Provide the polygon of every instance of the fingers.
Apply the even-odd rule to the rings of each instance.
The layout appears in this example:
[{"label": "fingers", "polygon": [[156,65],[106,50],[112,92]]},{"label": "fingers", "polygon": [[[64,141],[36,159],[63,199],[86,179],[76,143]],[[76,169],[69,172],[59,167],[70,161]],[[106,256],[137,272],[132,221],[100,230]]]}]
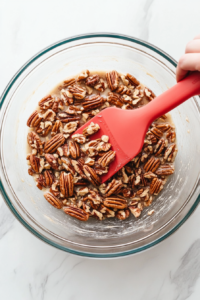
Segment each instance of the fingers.
[{"label": "fingers", "polygon": [[196,71],[196,70],[200,71],[200,53],[185,53],[180,59],[177,68],[176,72],[176,76],[177,82],[181,80],[185,77],[189,70],[190,71]]},{"label": "fingers", "polygon": [[200,39],[195,39],[191,41],[186,45],[185,53],[200,53]]},{"label": "fingers", "polygon": [[198,35],[193,39],[200,39],[200,34]]}]

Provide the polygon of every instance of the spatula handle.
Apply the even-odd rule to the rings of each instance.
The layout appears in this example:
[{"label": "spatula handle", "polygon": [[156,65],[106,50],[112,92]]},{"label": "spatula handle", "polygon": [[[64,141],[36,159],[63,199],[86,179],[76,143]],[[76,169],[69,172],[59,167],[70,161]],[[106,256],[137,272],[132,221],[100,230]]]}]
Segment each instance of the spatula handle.
[{"label": "spatula handle", "polygon": [[160,117],[173,109],[191,97],[200,94],[200,72],[193,72],[188,75],[188,76],[168,90],[159,96],[157,97],[146,106],[145,107],[145,114],[148,119],[149,119],[149,123],[151,123],[156,119]]}]

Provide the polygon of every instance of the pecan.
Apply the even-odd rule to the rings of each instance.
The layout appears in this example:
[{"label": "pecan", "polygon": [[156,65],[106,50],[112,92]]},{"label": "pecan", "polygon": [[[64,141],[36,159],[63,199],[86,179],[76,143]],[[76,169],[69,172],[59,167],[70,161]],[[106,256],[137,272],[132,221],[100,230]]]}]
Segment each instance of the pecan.
[{"label": "pecan", "polygon": [[56,119],[62,121],[60,122],[67,123],[73,121],[79,121],[81,118],[81,116],[77,115],[72,115],[68,114],[65,112],[61,112],[57,113]]},{"label": "pecan", "polygon": [[89,193],[89,189],[86,187],[82,187],[84,188],[79,188],[79,190],[77,190],[77,196],[84,196]]},{"label": "pecan", "polygon": [[145,88],[144,91],[144,93],[148,101],[152,101],[156,96],[150,89]]},{"label": "pecan", "polygon": [[55,196],[50,193],[45,193],[47,194],[44,194],[45,199],[53,206],[58,209],[61,209],[62,207],[62,202]]},{"label": "pecan", "polygon": [[64,172],[62,172],[60,176],[60,190],[63,196],[68,198],[72,196],[74,191],[74,186],[73,177],[71,173],[68,173],[68,174]]},{"label": "pecan", "polygon": [[112,145],[109,143],[104,142],[100,142],[99,144],[98,142],[97,148],[96,146],[97,151],[101,151],[106,152],[109,150],[110,150],[110,149]]},{"label": "pecan", "polygon": [[41,122],[42,118],[39,114],[37,110],[33,112],[27,121],[27,126],[31,127],[35,127]]},{"label": "pecan", "polygon": [[171,132],[167,132],[166,137],[170,143],[174,143],[176,139],[176,133],[173,131],[169,131]]},{"label": "pecan", "polygon": [[86,136],[82,134],[74,134],[72,137],[73,140],[80,144],[84,144],[86,141]]},{"label": "pecan", "polygon": [[69,140],[69,152],[72,158],[76,159],[80,157],[80,148],[78,144],[79,143],[74,142],[76,141],[71,140],[70,142]]},{"label": "pecan", "polygon": [[78,122],[70,122],[66,124],[63,129],[63,133],[69,133],[69,134],[75,131],[76,131],[78,124]]},{"label": "pecan", "polygon": [[116,217],[120,220],[124,220],[128,218],[130,214],[130,211],[127,209],[123,210],[119,210],[116,214]]},{"label": "pecan", "polygon": [[112,104],[116,106],[121,108],[123,105],[123,100],[121,96],[117,94],[110,92],[108,94],[107,101]]},{"label": "pecan", "polygon": [[114,217],[115,217],[115,212],[111,209],[109,209],[109,208],[105,206],[101,203],[100,206],[99,210],[104,216],[105,214],[107,218]]},{"label": "pecan", "polygon": [[86,96],[83,103],[82,104],[82,105],[84,109],[84,111],[89,111],[97,108],[103,105],[104,101],[103,97],[102,97],[98,95],[94,94],[92,95]]},{"label": "pecan", "polygon": [[68,89],[71,94],[73,94],[73,97],[78,100],[81,100],[85,98],[86,94],[86,89],[79,86],[74,85],[73,87],[69,86]]},{"label": "pecan", "polygon": [[135,174],[132,174],[129,178],[129,185],[133,190],[135,186]]},{"label": "pecan", "polygon": [[97,186],[101,184],[101,180],[99,176],[97,175],[96,171],[87,165],[84,165],[83,167],[83,171],[85,174],[87,178],[93,185]]},{"label": "pecan", "polygon": [[92,135],[97,132],[100,128],[101,127],[97,124],[95,124],[92,122],[88,125],[90,126],[85,127],[83,131],[83,135],[88,136]]},{"label": "pecan", "polygon": [[35,132],[32,131],[28,133],[27,138],[28,143],[32,149],[36,149],[37,152],[41,155],[43,152],[43,144],[39,137]]},{"label": "pecan", "polygon": [[106,82],[101,78],[98,83],[93,87],[100,92],[104,92],[105,90],[108,86]]},{"label": "pecan", "polygon": [[117,72],[116,71],[112,71],[108,73],[106,73],[106,78],[108,85],[108,86],[111,90],[112,91],[116,89],[117,89],[119,82],[119,76]]},{"label": "pecan", "polygon": [[113,194],[118,194],[122,186],[122,181],[120,180],[113,179],[108,185],[105,190],[104,192],[106,196],[107,197]]},{"label": "pecan", "polygon": [[125,94],[131,96],[132,95],[132,91],[131,90],[126,87],[128,86],[122,85],[118,87],[115,91],[117,93],[122,95]]},{"label": "pecan", "polygon": [[44,176],[41,174],[40,174],[38,178],[36,180],[37,184],[36,184],[39,189],[42,190],[43,187],[46,187],[46,184]]},{"label": "pecan", "polygon": [[58,165],[58,160],[55,156],[54,158],[54,155],[50,154],[45,154],[45,157],[48,162],[50,165],[54,170],[58,170],[59,164]]},{"label": "pecan", "polygon": [[73,104],[74,100],[73,99],[73,94],[68,91],[70,90],[66,90],[62,89],[61,92],[61,100],[65,103],[63,104],[68,105]]},{"label": "pecan", "polygon": [[52,153],[56,152],[57,148],[61,146],[65,141],[65,140],[64,136],[60,133],[61,134],[57,134],[48,141],[45,144],[44,149],[45,153]]},{"label": "pecan", "polygon": [[50,193],[52,193],[55,197],[60,198],[59,184],[60,183],[56,180],[52,185],[50,189]]},{"label": "pecan", "polygon": [[50,170],[45,170],[44,173],[44,175],[46,186],[51,186],[53,184],[54,180],[54,176],[52,171]]},{"label": "pecan", "polygon": [[51,130],[52,128],[52,122],[48,121],[44,121],[46,122],[40,122],[38,126],[37,126],[35,130],[40,136],[45,137],[46,137]]},{"label": "pecan", "polygon": [[126,187],[127,188],[124,188],[119,192],[122,193],[125,198],[129,198],[130,197],[132,193],[131,189]]},{"label": "pecan", "polygon": [[48,121],[53,122],[56,116],[55,112],[53,110],[49,109],[43,114],[39,114],[39,116],[43,118],[43,121]]},{"label": "pecan", "polygon": [[62,157],[63,156],[69,157],[70,156],[69,147],[67,144],[65,144],[62,146],[57,148],[57,151],[58,155]]},{"label": "pecan", "polygon": [[75,78],[71,78],[69,79],[64,81],[62,87],[66,88],[67,87],[73,85],[75,82]]},{"label": "pecan", "polygon": [[49,95],[45,97],[40,100],[39,103],[38,102],[40,108],[44,111],[46,111],[46,110],[51,108],[52,107],[54,102],[54,98],[50,95]]},{"label": "pecan", "polygon": [[63,165],[64,169],[71,173],[72,175],[76,175],[74,174],[76,173],[74,168],[70,161],[64,158],[61,158],[61,160],[63,163]]},{"label": "pecan", "polygon": [[130,85],[137,86],[141,83],[133,76],[128,73],[127,74],[125,77],[125,79],[127,79],[128,80]]},{"label": "pecan", "polygon": [[59,109],[63,110],[64,108],[64,103],[60,98],[56,98],[56,101],[55,99],[54,103],[52,107],[52,112],[53,110],[56,114],[59,110]]},{"label": "pecan", "polygon": [[95,209],[94,208],[91,214],[93,216],[97,219],[101,221],[102,219],[103,221],[103,214],[97,210]]},{"label": "pecan", "polygon": [[177,153],[176,145],[174,144],[173,144],[167,148],[164,154],[164,160],[166,160],[170,162],[173,162]]},{"label": "pecan", "polygon": [[86,80],[84,79],[88,78],[89,74],[90,74],[88,70],[83,71],[78,77],[77,79],[78,83],[80,81]]},{"label": "pecan", "polygon": [[106,207],[109,207],[118,209],[122,209],[127,208],[127,200],[120,196],[111,196],[113,197],[109,197],[105,198],[105,199],[103,203]]},{"label": "pecan", "polygon": [[72,206],[69,205],[63,208],[63,210],[64,212],[72,217],[73,217],[81,221],[87,221],[89,217],[89,214],[85,212],[85,211],[80,208],[79,208]]},{"label": "pecan", "polygon": [[36,156],[31,154],[30,157],[29,161],[30,159],[30,164],[34,172],[38,173],[40,168],[40,158],[39,158]]},{"label": "pecan", "polygon": [[151,132],[148,132],[147,135],[147,140],[149,140],[150,141],[152,145],[156,144],[158,140],[157,137],[156,138],[154,134],[151,134]]},{"label": "pecan", "polygon": [[93,87],[98,83],[100,79],[99,75],[94,75],[90,76],[87,78],[85,82],[87,86],[92,86]]},{"label": "pecan", "polygon": [[137,207],[133,206],[129,206],[129,209],[133,215],[137,218],[141,215],[141,209]]},{"label": "pecan", "polygon": [[163,187],[163,185],[162,180],[158,179],[159,178],[154,178],[152,181],[151,185],[150,186],[150,193],[156,195],[160,192]]},{"label": "pecan", "polygon": [[71,162],[75,170],[83,179],[87,179],[87,178],[84,173],[83,171],[84,161],[83,163],[81,159],[78,160],[77,161],[75,160],[71,160]]},{"label": "pecan", "polygon": [[102,157],[99,158],[98,162],[102,167],[106,167],[107,166],[115,159],[115,155],[116,155],[115,151],[109,150],[109,151],[105,153]]},{"label": "pecan", "polygon": [[156,145],[154,150],[155,156],[159,156],[165,148],[165,140],[162,138],[161,138]]},{"label": "pecan", "polygon": [[150,171],[149,171],[145,173],[144,176],[145,178],[150,179],[156,178],[158,176],[156,175],[157,173],[156,171],[156,174],[155,174]]},{"label": "pecan", "polygon": [[74,105],[70,105],[69,107],[68,105],[66,112],[71,115],[75,115],[80,114],[82,113],[82,109]]},{"label": "pecan", "polygon": [[96,173],[99,175],[102,175],[107,173],[108,171],[108,167],[104,167],[95,162],[94,168]]},{"label": "pecan", "polygon": [[57,120],[54,125],[51,132],[51,136],[54,136],[59,133],[62,133],[63,126],[61,121]]},{"label": "pecan", "polygon": [[157,138],[161,138],[163,136],[163,132],[156,127],[154,127],[150,130],[152,134],[153,133]]},{"label": "pecan", "polygon": [[170,124],[164,123],[160,123],[156,124],[152,124],[155,125],[156,128],[164,132],[169,132],[172,128]]},{"label": "pecan", "polygon": [[174,166],[168,165],[170,164],[164,164],[166,165],[162,165],[157,169],[156,173],[157,175],[166,176],[170,175],[174,173]]},{"label": "pecan", "polygon": [[157,158],[151,157],[146,163],[144,166],[144,168],[145,172],[146,172],[150,171],[154,173],[158,168],[159,167],[161,163],[159,159]]}]

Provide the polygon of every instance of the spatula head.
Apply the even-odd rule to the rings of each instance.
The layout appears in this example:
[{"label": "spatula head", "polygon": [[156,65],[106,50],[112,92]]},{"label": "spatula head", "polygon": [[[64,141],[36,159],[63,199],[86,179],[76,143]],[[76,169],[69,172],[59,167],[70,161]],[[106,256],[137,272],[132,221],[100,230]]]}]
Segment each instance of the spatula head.
[{"label": "spatula head", "polygon": [[141,150],[143,145],[146,132],[148,128],[148,122],[144,120],[142,110],[143,112],[143,108],[132,110],[123,110],[115,107],[111,107],[106,109],[102,111],[72,134],[72,136],[77,133],[82,134],[84,128],[88,126],[92,122],[100,125],[100,130],[95,134],[90,136],[90,139],[93,140],[99,138],[103,135],[109,136],[109,141],[112,146],[112,150],[116,152],[116,156],[114,161],[110,164],[108,173],[101,176],[102,183],[106,181],[138,154]]}]

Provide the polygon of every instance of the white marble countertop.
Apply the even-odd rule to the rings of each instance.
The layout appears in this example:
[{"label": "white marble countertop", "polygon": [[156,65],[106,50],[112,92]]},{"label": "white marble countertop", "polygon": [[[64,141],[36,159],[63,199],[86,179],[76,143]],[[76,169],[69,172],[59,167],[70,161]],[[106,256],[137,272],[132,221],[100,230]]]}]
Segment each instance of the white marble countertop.
[{"label": "white marble countertop", "polygon": [[[147,251],[134,256],[116,260],[92,260],[65,253],[47,245],[30,234],[14,217],[5,204],[2,198],[0,198],[0,299],[10,300],[35,299],[39,300],[64,299],[70,300],[81,299],[126,299],[149,300],[182,300],[186,299],[195,300],[199,299],[200,287],[200,208],[199,206],[186,223],[175,233],[165,241]],[[149,41],[164,50],[176,59],[182,54],[186,43],[200,32],[200,0],[126,0],[122,1],[114,0],[91,1],[41,0],[30,1],[24,0],[0,0],[0,94],[10,79],[22,64],[38,51],[54,42],[72,35],[90,32],[112,32],[130,35]]]}]

